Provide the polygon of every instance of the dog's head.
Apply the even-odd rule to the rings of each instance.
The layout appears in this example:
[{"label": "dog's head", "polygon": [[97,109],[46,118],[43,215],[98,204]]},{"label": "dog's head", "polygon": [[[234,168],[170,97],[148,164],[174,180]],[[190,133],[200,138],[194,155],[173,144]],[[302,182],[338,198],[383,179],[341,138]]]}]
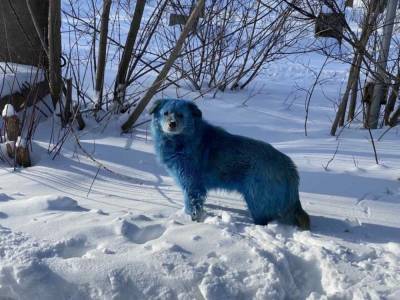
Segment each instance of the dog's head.
[{"label": "dog's head", "polygon": [[155,101],[153,106],[150,108],[149,113],[153,115],[153,126],[157,126],[166,134],[170,135],[189,134],[193,132],[195,128],[196,121],[202,118],[202,114],[198,107],[192,102],[184,100],[172,99],[163,99]]}]

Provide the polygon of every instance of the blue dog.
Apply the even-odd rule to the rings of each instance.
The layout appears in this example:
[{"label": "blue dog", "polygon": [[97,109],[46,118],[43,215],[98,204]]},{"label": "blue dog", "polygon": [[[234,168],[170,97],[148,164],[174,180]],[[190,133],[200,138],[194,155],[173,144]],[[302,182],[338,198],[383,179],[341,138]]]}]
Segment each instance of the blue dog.
[{"label": "blue dog", "polygon": [[296,225],[303,229],[309,229],[309,216],[302,208],[298,193],[299,178],[296,167],[290,158],[266,143],[241,136],[230,134],[221,128],[213,126],[202,119],[202,113],[194,103],[188,101],[175,99],[166,99],[156,101],[149,111],[153,114],[152,123],[152,132],[155,144],[155,149],[159,159],[183,190],[185,202],[185,211],[192,216],[192,220],[200,221],[203,214],[203,205],[208,191],[212,189],[221,189],[238,192],[243,195],[255,224],[265,225],[274,219],[282,223]]}]

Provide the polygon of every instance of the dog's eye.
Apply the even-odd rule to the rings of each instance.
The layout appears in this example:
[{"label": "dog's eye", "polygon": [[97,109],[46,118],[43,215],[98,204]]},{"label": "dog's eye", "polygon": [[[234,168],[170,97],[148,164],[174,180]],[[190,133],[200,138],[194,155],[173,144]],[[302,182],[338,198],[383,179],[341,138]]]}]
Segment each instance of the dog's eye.
[{"label": "dog's eye", "polygon": [[179,118],[182,118],[183,116],[183,114],[182,113],[178,113],[175,115]]},{"label": "dog's eye", "polygon": [[164,116],[167,116],[168,114],[168,112],[166,110],[164,113]]}]

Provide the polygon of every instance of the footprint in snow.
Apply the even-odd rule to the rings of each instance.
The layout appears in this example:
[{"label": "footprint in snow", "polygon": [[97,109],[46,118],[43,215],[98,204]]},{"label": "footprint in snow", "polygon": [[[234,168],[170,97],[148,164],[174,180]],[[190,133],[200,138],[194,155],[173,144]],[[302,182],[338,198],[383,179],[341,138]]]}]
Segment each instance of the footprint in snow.
[{"label": "footprint in snow", "polygon": [[79,206],[77,201],[71,198],[67,197],[57,196],[59,197],[47,197],[46,202],[48,211],[49,210],[56,210],[75,211],[90,211],[80,206]]},{"label": "footprint in snow", "polygon": [[4,193],[0,193],[0,202],[6,202],[10,200],[13,200],[16,199]]},{"label": "footprint in snow", "polygon": [[78,257],[84,257],[89,251],[93,249],[87,242],[87,240],[85,236],[78,236],[76,237],[75,237],[64,240],[57,242],[54,246],[55,253],[60,257],[66,259]]},{"label": "footprint in snow", "polygon": [[130,219],[133,221],[140,221],[149,222],[153,220],[149,217],[145,215],[141,214],[134,216]]},{"label": "footprint in snow", "polygon": [[136,225],[125,220],[118,224],[116,229],[117,233],[123,236],[133,243],[143,244],[149,241],[157,239],[163,235],[166,229],[163,225],[159,224],[150,225],[142,227]]}]

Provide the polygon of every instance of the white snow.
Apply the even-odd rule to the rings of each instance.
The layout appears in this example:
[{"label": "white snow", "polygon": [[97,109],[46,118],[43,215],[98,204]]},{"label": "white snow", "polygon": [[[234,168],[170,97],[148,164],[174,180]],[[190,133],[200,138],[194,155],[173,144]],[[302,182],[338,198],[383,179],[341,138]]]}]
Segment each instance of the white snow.
[{"label": "white snow", "polygon": [[26,139],[22,138],[19,136],[17,139],[15,146],[18,148],[19,147],[23,147],[24,149],[27,145],[27,143]]},{"label": "white snow", "polygon": [[12,104],[6,104],[3,109],[2,113],[2,117],[4,118],[8,117],[12,117],[12,116],[16,115],[15,109],[14,108]]},{"label": "white snow", "polygon": [[[266,141],[291,157],[298,166],[301,180],[300,193],[302,203],[311,216],[312,231],[301,232],[294,228],[272,223],[267,226],[254,226],[239,195],[221,192],[212,193],[207,199],[205,222],[196,223],[183,213],[182,193],[155,158],[148,124],[141,126],[131,135],[120,135],[120,125],[128,116],[111,117],[107,128],[87,118],[87,129],[77,134],[84,149],[96,159],[96,163],[86,157],[76,144],[73,134],[66,140],[60,155],[54,159],[48,152],[50,131],[57,137],[58,125],[50,118],[38,126],[33,144],[34,167],[15,170],[3,164],[0,173],[0,299],[257,299],[400,299],[400,160],[399,127],[394,128],[378,141],[383,130],[373,131],[380,164],[376,165],[368,132],[362,129],[361,120],[356,120],[336,138],[328,135],[334,112],[332,99],[337,99],[348,69],[347,65],[329,64],[322,74],[324,91],[318,86],[311,101],[307,138],[304,134],[304,88],[309,87],[314,76],[302,62],[286,60],[269,65],[265,76],[261,77],[245,91],[208,94],[196,101],[206,119],[235,133]],[[158,96],[176,96],[176,90],[172,88]],[[316,55],[310,63],[317,67],[323,63]],[[199,94],[179,91],[193,99]],[[339,148],[334,160],[330,162],[339,142]],[[101,168],[96,178],[100,163],[113,172]]]},{"label": "white snow", "polygon": [[39,82],[45,78],[45,74],[42,70],[35,67],[31,66],[9,63],[0,62],[0,70],[2,75],[0,83],[0,97],[12,94],[21,90],[24,85],[28,83],[33,84]]}]

